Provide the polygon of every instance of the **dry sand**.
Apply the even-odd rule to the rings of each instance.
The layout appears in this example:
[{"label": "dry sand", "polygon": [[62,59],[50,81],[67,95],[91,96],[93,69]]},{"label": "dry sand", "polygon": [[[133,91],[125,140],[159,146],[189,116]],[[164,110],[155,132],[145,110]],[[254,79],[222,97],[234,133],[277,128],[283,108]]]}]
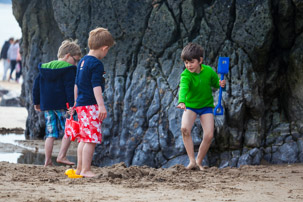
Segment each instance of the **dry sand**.
[{"label": "dry sand", "polygon": [[214,167],[201,171],[186,171],[183,166],[177,165],[168,169],[155,169],[147,167],[130,167],[126,168],[123,163],[108,167],[100,168],[94,167],[93,171],[98,174],[96,178],[68,179],[63,173],[67,167],[59,166],[45,168],[41,166],[33,165],[12,164],[5,162],[0,162],[0,201],[134,201],[138,202],[149,201],[250,201],[261,201],[265,202],[280,201],[303,201],[303,165],[257,166],[246,166],[239,168],[232,168],[218,169]]},{"label": "dry sand", "polygon": [[[45,168],[41,165],[15,164],[4,162],[0,161],[0,201],[38,201],[42,202],[55,201],[134,201],[138,202],[149,201],[241,201],[261,201],[265,202],[278,201],[303,201],[303,164],[285,165],[276,165],[244,166],[240,168],[231,168],[219,169],[214,167],[199,171],[198,170],[190,171],[185,170],[184,166],[178,165],[168,169],[155,169],[147,167],[137,167],[133,166],[128,168],[122,163],[109,167],[93,167],[93,171],[97,174],[97,178],[68,179],[63,172],[70,166],[57,166]],[[24,130],[27,111],[23,108],[0,107],[0,128],[12,129],[22,127]],[[1,143],[1,135],[0,138],[0,153],[22,151],[25,147],[35,152],[44,153],[44,140],[32,140],[18,141],[19,145]],[[21,87],[11,83],[6,83],[0,82],[0,86],[7,88],[17,89]],[[76,155],[76,151],[77,143],[73,143],[69,150],[69,155]],[[60,140],[55,142],[53,154],[56,156],[59,150],[60,144]]]}]

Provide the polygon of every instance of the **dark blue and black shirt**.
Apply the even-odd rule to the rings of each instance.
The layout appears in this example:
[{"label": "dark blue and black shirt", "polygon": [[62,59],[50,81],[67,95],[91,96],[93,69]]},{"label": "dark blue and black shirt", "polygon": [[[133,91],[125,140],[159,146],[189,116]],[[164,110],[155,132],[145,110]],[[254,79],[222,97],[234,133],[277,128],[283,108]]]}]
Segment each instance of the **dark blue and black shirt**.
[{"label": "dark blue and black shirt", "polygon": [[78,90],[77,95],[76,106],[85,106],[97,104],[97,102],[94,95],[93,88],[100,86],[102,88],[102,92],[104,92],[104,87],[105,83],[104,76],[105,72],[104,71],[104,67],[102,62],[94,56],[87,55],[82,58],[78,64],[77,71],[76,80],[75,82],[77,86]]},{"label": "dark blue and black shirt", "polygon": [[60,61],[56,60],[48,63],[40,64],[38,65],[39,70],[39,74],[34,83],[33,90],[33,101],[35,105],[40,105],[40,109],[43,111],[48,110],[55,110],[66,109],[66,103],[68,102],[71,107],[74,103],[74,86],[76,74],[76,66],[73,65],[65,61]]}]

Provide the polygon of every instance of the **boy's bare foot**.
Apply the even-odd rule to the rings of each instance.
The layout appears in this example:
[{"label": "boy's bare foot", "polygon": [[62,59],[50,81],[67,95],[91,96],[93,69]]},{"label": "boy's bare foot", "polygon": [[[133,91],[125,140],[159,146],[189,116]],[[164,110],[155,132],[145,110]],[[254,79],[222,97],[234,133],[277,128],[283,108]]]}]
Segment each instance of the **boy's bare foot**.
[{"label": "boy's bare foot", "polygon": [[187,170],[191,170],[196,168],[197,166],[197,164],[195,163],[189,163],[187,167],[186,168]]},{"label": "boy's bare foot", "polygon": [[76,175],[80,175],[81,171],[80,169],[76,169],[75,172]]},{"label": "boy's bare foot", "polygon": [[204,170],[204,167],[202,165],[198,165],[198,166],[200,170]]},{"label": "boy's bare foot", "polygon": [[75,165],[75,163],[68,160],[66,157],[61,159],[60,159],[58,156],[56,160],[59,164],[60,163],[68,165]]},{"label": "boy's bare foot", "polygon": [[50,162],[45,162],[44,167],[51,166],[53,166],[53,164],[50,160]]},{"label": "boy's bare foot", "polygon": [[91,178],[97,176],[91,171],[87,171],[89,172],[81,172],[81,174],[79,174],[86,178]]}]

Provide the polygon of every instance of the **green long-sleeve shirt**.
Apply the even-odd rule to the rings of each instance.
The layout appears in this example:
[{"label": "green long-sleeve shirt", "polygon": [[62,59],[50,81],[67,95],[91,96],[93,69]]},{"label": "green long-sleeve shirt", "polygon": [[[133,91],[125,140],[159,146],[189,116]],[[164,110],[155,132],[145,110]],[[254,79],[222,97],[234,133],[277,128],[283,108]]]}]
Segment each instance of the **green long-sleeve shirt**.
[{"label": "green long-sleeve shirt", "polygon": [[212,91],[212,87],[219,88],[219,78],[215,71],[209,66],[201,64],[201,72],[198,74],[196,73],[192,73],[186,69],[182,72],[180,82],[179,98],[178,103],[184,103],[186,107],[198,109],[206,107],[214,107],[213,100]]}]

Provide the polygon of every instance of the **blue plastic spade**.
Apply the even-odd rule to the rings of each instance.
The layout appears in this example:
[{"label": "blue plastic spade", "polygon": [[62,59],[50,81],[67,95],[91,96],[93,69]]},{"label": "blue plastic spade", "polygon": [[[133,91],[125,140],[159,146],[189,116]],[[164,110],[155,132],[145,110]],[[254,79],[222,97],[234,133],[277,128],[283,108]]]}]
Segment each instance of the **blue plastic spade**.
[{"label": "blue plastic spade", "polygon": [[[229,57],[219,57],[218,68],[218,73],[221,74],[221,81],[224,80],[224,74],[227,74],[229,70]],[[222,88],[220,85],[219,98],[218,103],[214,110],[214,115],[223,115],[223,108],[221,104],[222,94]]]}]

